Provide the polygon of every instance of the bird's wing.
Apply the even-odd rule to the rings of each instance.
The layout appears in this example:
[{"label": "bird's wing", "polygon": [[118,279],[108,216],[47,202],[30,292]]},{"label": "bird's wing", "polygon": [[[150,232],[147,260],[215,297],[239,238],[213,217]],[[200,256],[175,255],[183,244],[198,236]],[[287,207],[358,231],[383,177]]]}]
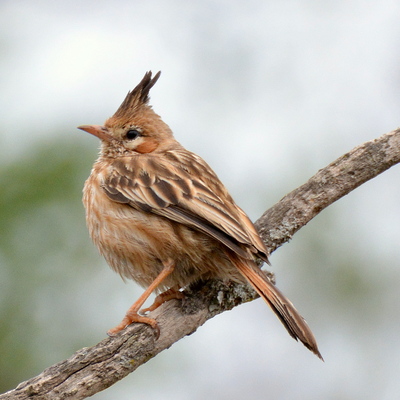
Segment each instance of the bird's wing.
[{"label": "bird's wing", "polygon": [[228,192],[208,165],[199,157],[187,151],[181,152],[174,151],[157,158],[151,156],[129,157],[114,162],[110,174],[103,184],[103,188],[110,199],[121,203],[125,203],[137,209],[157,214],[201,231],[223,243],[239,255],[246,258],[252,258],[248,250],[268,262],[268,252],[252,223],[247,216],[234,202]]}]

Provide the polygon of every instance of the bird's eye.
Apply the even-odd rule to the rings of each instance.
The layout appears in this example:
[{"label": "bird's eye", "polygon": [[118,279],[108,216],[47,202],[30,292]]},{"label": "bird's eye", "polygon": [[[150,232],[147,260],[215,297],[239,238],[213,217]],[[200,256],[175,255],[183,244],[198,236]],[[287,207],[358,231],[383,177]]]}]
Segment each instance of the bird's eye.
[{"label": "bird's eye", "polygon": [[133,140],[140,136],[140,132],[136,129],[129,129],[131,130],[127,131],[126,135],[126,139],[131,140]]}]

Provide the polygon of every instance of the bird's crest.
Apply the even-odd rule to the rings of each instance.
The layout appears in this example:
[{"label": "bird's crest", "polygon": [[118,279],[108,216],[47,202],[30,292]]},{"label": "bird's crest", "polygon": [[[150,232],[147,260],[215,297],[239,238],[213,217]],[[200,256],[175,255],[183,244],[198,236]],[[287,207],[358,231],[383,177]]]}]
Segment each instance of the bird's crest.
[{"label": "bird's crest", "polygon": [[147,71],[140,83],[131,91],[127,95],[122,103],[112,118],[118,119],[134,115],[139,108],[144,105],[147,105],[149,101],[149,91],[154,85],[157,81],[160,76],[161,71],[155,74],[152,79],[152,71]]}]

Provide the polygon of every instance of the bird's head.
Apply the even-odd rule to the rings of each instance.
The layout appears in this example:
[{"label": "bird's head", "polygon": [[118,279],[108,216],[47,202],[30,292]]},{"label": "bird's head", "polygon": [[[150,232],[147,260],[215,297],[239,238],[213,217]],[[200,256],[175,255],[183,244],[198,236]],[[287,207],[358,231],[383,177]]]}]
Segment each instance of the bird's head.
[{"label": "bird's head", "polygon": [[112,156],[158,152],[162,152],[169,149],[177,144],[170,129],[153,110],[149,103],[149,92],[159,78],[161,71],[153,76],[150,70],[144,76],[140,83],[131,91],[127,95],[115,114],[106,121],[104,126],[94,125],[84,125],[77,127],[96,136],[102,141],[102,154],[106,156]]}]

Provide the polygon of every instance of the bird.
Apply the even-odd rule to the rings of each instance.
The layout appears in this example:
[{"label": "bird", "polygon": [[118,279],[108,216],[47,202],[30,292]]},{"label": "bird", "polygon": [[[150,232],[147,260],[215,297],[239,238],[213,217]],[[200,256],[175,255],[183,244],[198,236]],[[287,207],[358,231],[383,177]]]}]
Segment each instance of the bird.
[{"label": "bird", "polygon": [[[109,336],[114,336],[133,323],[143,323],[151,326],[159,337],[160,332],[156,320],[146,315],[166,301],[183,298],[182,289],[196,282],[212,279],[245,283],[249,283],[274,312],[292,337],[301,342],[322,360],[316,340],[310,328],[291,302],[270,280],[255,261],[259,259],[269,264],[269,253],[257,230],[247,215],[235,202],[226,188],[208,164],[199,156],[183,147],[175,138],[171,129],[151,107],[149,92],[159,78],[161,71],[154,75],[148,70],[137,86],[129,92],[113,116],[107,119],[103,125],[83,125],[78,128],[95,136],[101,140],[100,152],[84,185],[83,196],[87,225],[91,238],[111,268],[124,279],[131,279],[146,289],[128,311],[120,324],[108,331]],[[141,309],[152,292],[159,293],[151,307]]]}]

